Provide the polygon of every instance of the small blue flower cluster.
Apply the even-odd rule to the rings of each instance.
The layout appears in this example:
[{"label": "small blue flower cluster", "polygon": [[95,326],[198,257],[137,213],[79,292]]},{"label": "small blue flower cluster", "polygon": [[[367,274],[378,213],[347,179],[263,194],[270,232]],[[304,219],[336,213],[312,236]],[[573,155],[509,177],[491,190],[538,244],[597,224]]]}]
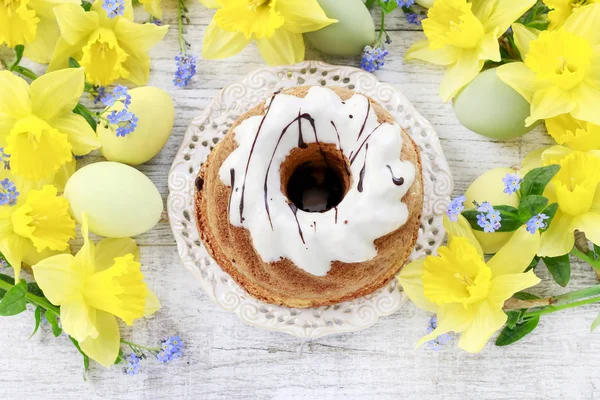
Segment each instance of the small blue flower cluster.
[{"label": "small blue flower cluster", "polygon": [[124,15],[125,7],[124,0],[102,0],[102,7],[106,12],[109,18],[112,19],[118,16]]},{"label": "small blue flower cluster", "polygon": [[505,177],[501,179],[504,184],[504,193],[511,195],[512,194],[517,192],[520,188],[522,181],[522,180],[518,175],[514,174],[509,174],[507,173]]},{"label": "small blue flower cluster", "polygon": [[[436,352],[442,346],[446,344],[451,341],[451,337],[448,333],[444,333],[433,340],[427,342],[428,347]],[[430,320],[429,324],[427,328],[427,332],[428,334],[434,331],[437,327],[437,316],[433,316]]]},{"label": "small blue flower cluster", "polygon": [[413,24],[417,26],[421,26],[424,19],[426,19],[426,15],[422,13],[409,12],[405,12],[405,17],[408,23]]},{"label": "small blue flower cluster", "polygon": [[452,222],[456,222],[458,221],[458,217],[464,209],[464,202],[466,201],[466,197],[464,195],[453,199],[447,209],[446,212],[447,215]]},{"label": "small blue flower cluster", "polygon": [[10,155],[6,153],[5,152],[3,147],[0,147],[0,164],[4,164],[4,169],[9,170],[10,170]]},{"label": "small blue flower cluster", "polygon": [[365,46],[362,57],[361,66],[362,69],[368,72],[373,72],[379,70],[384,64],[384,58],[389,54],[388,50],[381,47],[372,48],[371,46]]},{"label": "small blue flower cluster", "polygon": [[500,213],[496,210],[493,207],[489,202],[484,202],[480,204],[475,203],[477,210],[480,214],[477,215],[478,221],[478,225],[483,228],[485,233],[492,233],[498,230],[501,226],[501,221],[502,219]]},{"label": "small blue flower cluster", "polygon": [[174,360],[182,356],[184,343],[179,336],[171,336],[162,341],[161,345],[161,349],[156,356],[157,360],[163,363],[166,363],[172,360]]},{"label": "small blue flower cluster", "polygon": [[8,205],[11,206],[15,205],[20,194],[17,189],[14,183],[7,178],[3,179],[5,180],[0,181],[0,206]]},{"label": "small blue flower cluster", "polygon": [[138,118],[135,114],[129,111],[129,107],[131,103],[131,97],[128,93],[127,87],[118,84],[110,93],[103,87],[99,87],[94,101],[96,103],[100,102],[107,107],[111,107],[118,102],[123,104],[124,108],[119,111],[113,110],[108,114],[106,118],[109,124],[118,125],[116,132],[116,137],[123,137],[133,132],[137,128]]},{"label": "small blue flower cluster", "polygon": [[396,0],[396,2],[398,5],[398,7],[410,7],[414,5],[415,4],[415,0]]},{"label": "small blue flower cluster", "polygon": [[196,73],[196,66],[197,56],[193,55],[186,55],[181,53],[175,57],[177,69],[175,73],[175,77],[173,81],[176,86],[181,87],[187,86]]},{"label": "small blue flower cluster", "polygon": [[546,229],[548,225],[543,221],[550,218],[545,214],[541,213],[533,217],[526,223],[526,227],[527,231],[534,235],[538,229],[541,230]]},{"label": "small blue flower cluster", "polygon": [[124,370],[125,373],[132,376],[136,374],[139,370],[141,358],[137,355],[134,353],[130,353],[130,354],[127,359],[127,364]]},{"label": "small blue flower cluster", "polygon": [[4,255],[0,255],[0,268],[8,268],[9,266],[8,262],[6,260],[3,256]]}]

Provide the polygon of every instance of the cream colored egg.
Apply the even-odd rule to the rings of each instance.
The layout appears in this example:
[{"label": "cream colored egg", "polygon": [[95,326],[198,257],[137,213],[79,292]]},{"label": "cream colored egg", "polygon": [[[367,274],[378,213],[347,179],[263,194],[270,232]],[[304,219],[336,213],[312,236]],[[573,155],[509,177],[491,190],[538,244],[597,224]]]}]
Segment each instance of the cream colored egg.
[{"label": "cream colored egg", "polygon": [[68,181],[64,193],[65,198],[69,200],[73,216],[81,224],[83,212],[87,215],[90,232],[106,237],[115,238],[136,236],[149,230],[159,221],[163,208],[163,203],[160,194],[154,184],[143,174],[136,169],[124,164],[113,162],[98,162],[84,167],[77,171]]},{"label": "cream colored egg", "polygon": [[[504,192],[504,186],[502,179],[508,174],[515,174],[518,172],[511,168],[496,168],[488,171],[477,178],[469,187],[465,193],[465,209],[474,209],[473,201],[480,203],[486,201],[490,202],[493,206],[504,205],[512,206],[518,209],[519,203],[519,197],[515,194],[509,195]],[[480,231],[474,231],[476,237],[480,243],[485,254],[495,254],[501,247],[505,245],[512,236],[513,232],[503,232],[487,233]]]},{"label": "cream colored egg", "polygon": [[[146,86],[130,90],[131,100],[129,111],[135,114],[138,118],[137,128],[131,133],[124,137],[117,137],[114,126],[102,124],[98,124],[97,133],[102,145],[101,152],[106,159],[131,165],[138,165],[146,162],[159,153],[166,143],[172,130],[174,121],[174,106],[169,94],[160,88]],[[114,109],[118,111],[123,108],[121,102],[117,104],[106,112],[108,113]]]}]

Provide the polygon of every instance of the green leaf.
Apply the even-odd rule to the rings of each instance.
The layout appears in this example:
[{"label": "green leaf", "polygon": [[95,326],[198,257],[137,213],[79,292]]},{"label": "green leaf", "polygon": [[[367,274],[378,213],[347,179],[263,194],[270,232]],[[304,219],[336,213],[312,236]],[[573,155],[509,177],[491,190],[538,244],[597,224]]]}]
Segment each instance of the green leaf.
[{"label": "green leaf", "polygon": [[530,220],[534,216],[540,214],[547,206],[549,201],[546,197],[538,195],[529,195],[529,196],[522,198],[519,206],[518,213],[521,222],[525,223]]},{"label": "green leaf", "polygon": [[571,274],[571,266],[569,256],[570,255],[566,254],[558,257],[543,257],[544,262],[551,274],[556,283],[563,287],[567,286],[570,280]]},{"label": "green leaf", "polygon": [[600,325],[600,312],[593,322],[591,326],[591,332],[594,332]]},{"label": "green leaf", "polygon": [[15,54],[15,60],[10,68],[11,71],[20,64],[21,61],[23,56],[24,50],[24,45],[20,44],[22,45],[19,45],[15,46],[14,50]]},{"label": "green leaf", "polygon": [[120,363],[125,361],[125,359],[123,351],[121,348],[119,348],[119,352],[117,357],[114,363],[116,365]]},{"label": "green leaf", "polygon": [[514,294],[513,297],[519,300],[531,300],[538,299],[541,298],[537,296],[526,292],[522,292],[522,291]]},{"label": "green leaf", "polygon": [[506,324],[506,326],[510,328],[514,328],[520,319],[522,312],[521,310],[512,310],[504,312],[506,313],[508,318]]},{"label": "green leaf", "polygon": [[534,330],[538,326],[539,320],[539,316],[537,316],[526,320],[512,328],[506,326],[502,331],[497,339],[495,344],[498,346],[506,346],[516,342],[520,340],[526,336]]},{"label": "green leaf", "polygon": [[73,112],[80,115],[84,117],[93,130],[96,131],[97,122],[96,121],[92,114],[87,108],[82,105],[78,103]]},{"label": "green leaf", "polygon": [[547,185],[560,169],[560,165],[550,165],[548,166],[536,168],[528,172],[525,176],[521,185],[520,192],[522,198],[532,195],[542,195]]},{"label": "green leaf", "polygon": [[79,68],[81,67],[78,61],[72,57],[69,57],[68,62],[69,68]]},{"label": "green leaf", "polygon": [[377,1],[375,0],[366,0],[365,5],[368,9],[372,8],[374,4]]},{"label": "green leaf", "polygon": [[545,232],[550,226],[555,216],[558,209],[558,204],[556,203],[552,203],[542,212],[549,217],[545,222],[548,226],[546,228],[541,230],[541,232]]},{"label": "green leaf", "polygon": [[383,0],[379,0],[379,4],[383,12],[386,14],[390,13],[392,11],[398,7],[398,5],[395,1],[391,1],[385,2]]},{"label": "green leaf", "polygon": [[91,10],[92,5],[93,4],[87,1],[82,1],[81,4],[82,7],[86,12]]},{"label": "green leaf", "polygon": [[[518,211],[516,208],[508,206],[494,206],[494,210],[495,209],[500,212],[501,218],[501,227],[496,231],[501,232],[512,232],[516,230],[524,224],[521,221],[518,216]],[[467,219],[473,229],[479,231],[483,231],[483,228],[478,225],[477,220],[477,216],[480,212],[473,210],[466,210],[468,211],[463,211],[462,215]]]},{"label": "green leaf", "polygon": [[34,314],[35,320],[35,326],[34,330],[28,339],[28,340],[32,338],[37,332],[39,328],[42,316],[43,316],[45,310],[42,307],[38,306],[35,310]]},{"label": "green leaf", "polygon": [[534,270],[537,266],[538,265],[541,258],[535,255],[530,264],[526,269],[524,272],[527,272],[531,270]]},{"label": "green leaf", "polygon": [[73,337],[69,336],[69,338],[76,348],[81,355],[83,356],[84,372],[83,377],[85,381],[86,379],[86,374],[89,369],[89,358],[85,352],[83,352],[77,340],[76,341]]},{"label": "green leaf", "polygon": [[[8,275],[2,274],[0,274],[0,280],[4,281],[12,285],[14,285],[14,278]],[[0,300],[2,300],[6,293],[6,290],[0,288]]]},{"label": "green leaf", "polygon": [[46,312],[46,318],[48,322],[51,326],[53,335],[57,338],[62,332],[62,328],[60,327],[58,322],[54,313],[50,312]]},{"label": "green leaf", "polygon": [[0,305],[0,316],[11,316],[19,314],[26,310],[26,305],[27,285],[25,280],[21,280],[18,284],[14,285],[4,296]]},{"label": "green leaf", "polygon": [[27,284],[28,292],[29,293],[40,297],[44,297],[45,299],[45,296],[43,292],[39,287],[37,283],[33,282]]}]

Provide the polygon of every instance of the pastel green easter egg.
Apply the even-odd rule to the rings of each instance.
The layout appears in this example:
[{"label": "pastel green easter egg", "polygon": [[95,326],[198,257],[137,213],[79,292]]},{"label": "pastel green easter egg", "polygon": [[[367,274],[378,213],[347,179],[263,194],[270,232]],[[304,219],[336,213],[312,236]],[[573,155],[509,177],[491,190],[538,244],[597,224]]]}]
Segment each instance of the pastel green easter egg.
[{"label": "pastel green easter egg", "polygon": [[313,47],[325,53],[340,56],[354,56],[362,53],[365,46],[372,44],[375,39],[375,29],[373,19],[370,13],[364,4],[362,0],[317,0],[319,4],[329,18],[338,20],[338,22],[317,31],[305,33],[305,36]]},{"label": "pastel green easter egg", "polygon": [[[488,171],[477,178],[469,187],[464,194],[466,198],[465,205],[465,209],[474,209],[473,200],[481,204],[485,201],[490,202],[493,206],[502,205],[509,205],[518,208],[519,204],[519,197],[515,194],[509,195],[504,192],[504,186],[502,179],[508,174],[515,174],[518,172],[511,168],[496,168]],[[476,237],[486,254],[494,254],[507,243],[512,236],[513,232],[504,232],[486,233],[482,231],[474,231]]]},{"label": "pastel green easter egg", "polygon": [[69,200],[73,216],[80,224],[82,220],[82,213],[86,213],[90,231],[104,237],[116,238],[136,236],[149,230],[159,221],[163,208],[162,198],[154,184],[143,174],[136,169],[125,164],[114,162],[98,162],[84,167],[77,171],[68,181],[64,193],[65,198]]},{"label": "pastel green easter egg", "polygon": [[[97,133],[102,145],[101,152],[106,159],[131,165],[138,165],[146,162],[159,153],[166,143],[172,130],[174,121],[174,108],[173,103],[168,93],[159,88],[147,86],[128,90],[131,97],[131,103],[128,110],[138,117],[137,127],[133,132],[123,137],[117,137],[113,125],[98,124]],[[122,103],[118,103],[106,112],[108,113],[114,109],[118,111],[122,109]]]},{"label": "pastel green easter egg", "polygon": [[465,127],[474,132],[495,139],[507,139],[520,136],[532,130],[535,126],[525,127],[525,120],[530,114],[530,105],[521,95],[497,77],[495,69],[490,69],[481,73],[457,95],[454,101],[454,108],[457,118]]}]

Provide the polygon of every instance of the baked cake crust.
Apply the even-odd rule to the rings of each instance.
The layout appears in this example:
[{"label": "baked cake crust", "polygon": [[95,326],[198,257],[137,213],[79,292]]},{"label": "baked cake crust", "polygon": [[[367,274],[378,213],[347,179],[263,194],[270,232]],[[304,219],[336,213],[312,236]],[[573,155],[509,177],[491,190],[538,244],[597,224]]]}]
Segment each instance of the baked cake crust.
[{"label": "baked cake crust", "polygon": [[[324,306],[358,298],[371,293],[387,284],[406,262],[412,251],[418,237],[423,203],[422,167],[418,147],[405,131],[401,130],[403,142],[400,160],[411,162],[416,168],[415,180],[402,200],[407,206],[409,215],[406,223],[396,230],[376,240],[377,256],[369,261],[354,263],[333,262],[330,271],[324,276],[315,276],[297,267],[288,259],[265,264],[253,246],[252,239],[247,229],[230,225],[228,210],[232,188],[224,184],[219,177],[220,167],[237,146],[233,133],[236,127],[249,117],[265,115],[265,101],[237,119],[224,139],[217,144],[200,170],[195,191],[195,213],[200,236],[208,251],[220,267],[253,296],[268,303],[300,308]],[[370,104],[380,122],[396,123],[393,117],[380,105],[369,97]],[[284,90],[280,93],[304,98],[311,86],[302,86]],[[343,100],[350,99],[356,92],[342,87],[329,87]]]}]

